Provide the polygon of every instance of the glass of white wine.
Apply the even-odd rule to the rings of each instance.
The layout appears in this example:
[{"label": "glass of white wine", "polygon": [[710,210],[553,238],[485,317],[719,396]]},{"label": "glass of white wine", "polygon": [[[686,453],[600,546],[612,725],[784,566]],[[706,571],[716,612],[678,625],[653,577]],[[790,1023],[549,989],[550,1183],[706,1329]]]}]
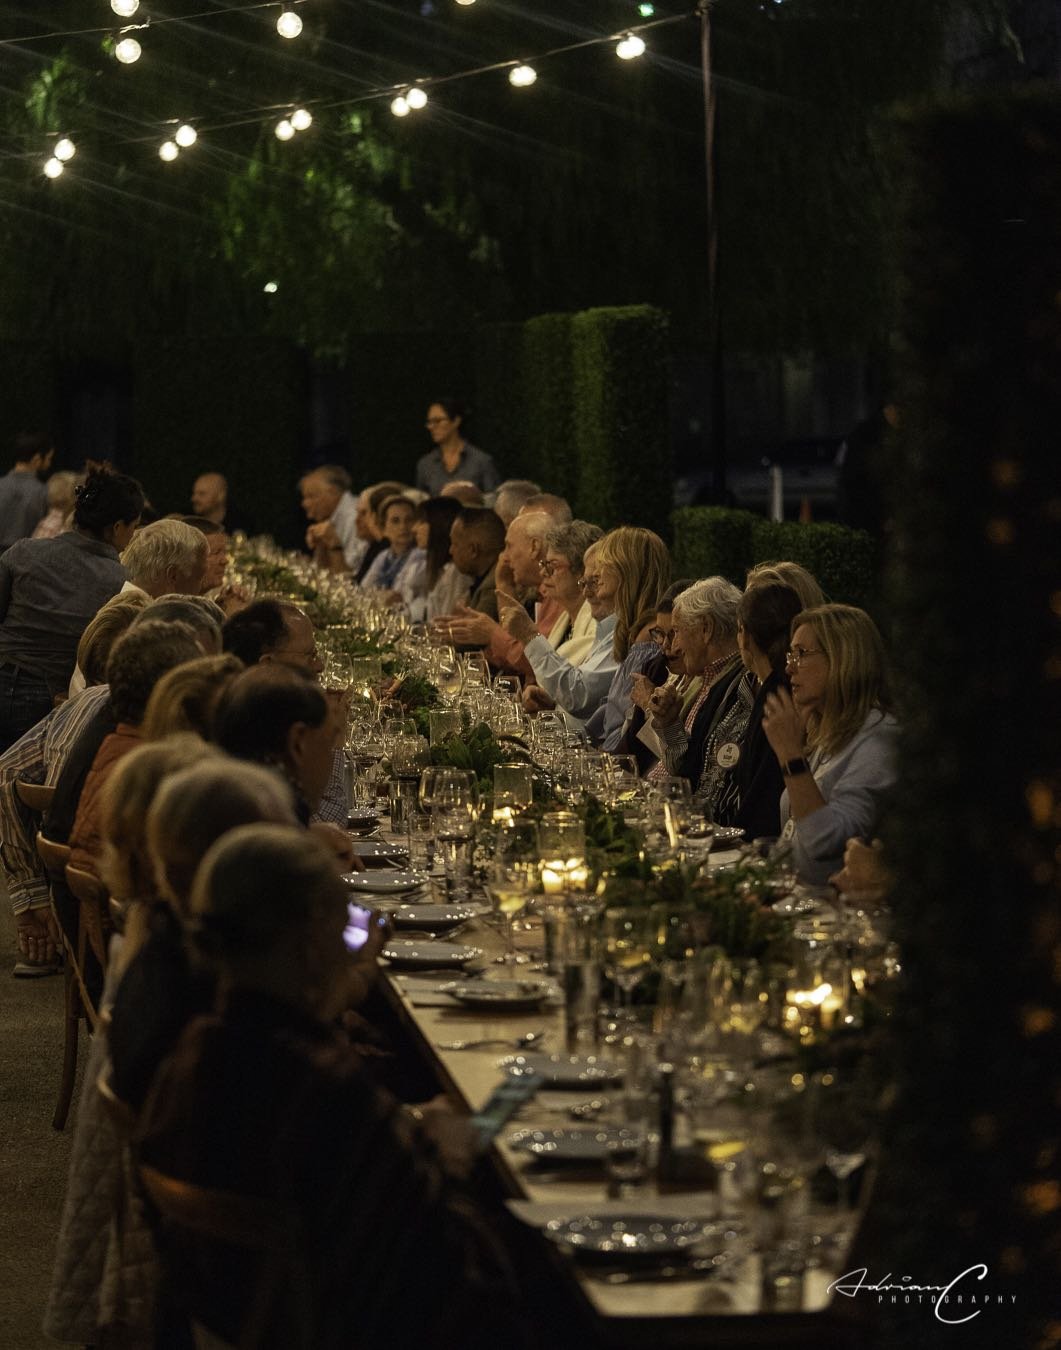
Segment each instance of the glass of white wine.
[{"label": "glass of white wine", "polygon": [[653,945],[648,909],[642,908],[614,907],[605,910],[602,921],[603,966],[605,973],[622,992],[622,1012],[630,1021],[632,993],[648,971]]},{"label": "glass of white wine", "polygon": [[517,951],[514,938],[513,922],[526,906],[537,878],[539,851],[538,829],[533,822],[515,821],[498,831],[493,857],[489,866],[487,884],[492,903],[505,924],[506,952],[498,961],[502,964],[525,964],[529,958]]}]

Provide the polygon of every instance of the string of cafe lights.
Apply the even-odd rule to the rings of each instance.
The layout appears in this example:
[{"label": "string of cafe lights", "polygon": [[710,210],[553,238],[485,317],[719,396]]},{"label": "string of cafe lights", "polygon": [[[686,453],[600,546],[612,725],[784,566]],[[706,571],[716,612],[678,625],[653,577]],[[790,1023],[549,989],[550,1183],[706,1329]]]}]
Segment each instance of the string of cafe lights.
[{"label": "string of cafe lights", "polygon": [[[390,98],[390,113],[402,119],[427,107],[430,90],[451,83],[507,70],[509,84],[515,89],[529,88],[538,80],[537,64],[573,51],[613,44],[617,58],[629,62],[644,55],[648,47],[642,35],[646,31],[686,21],[700,13],[699,9],[654,19],[654,5],[644,2],[637,7],[644,21],[618,32],[564,44],[533,56],[512,58],[462,70],[443,76],[421,77],[407,83],[376,86],[350,98],[254,108],[230,115],[225,120],[197,127],[194,119],[170,119],[162,125],[168,129],[156,152],[164,163],[171,163],[199,140],[200,134],[266,121],[269,114],[281,113],[272,130],[279,141],[288,141],[313,126],[314,113]],[[272,1],[209,11],[207,15],[184,15],[182,21],[228,13],[278,8],[277,32],[290,40],[300,35],[304,23],[293,7],[307,0],[295,0],[279,5]],[[41,169],[47,178],[59,179],[78,150],[72,134],[67,133],[56,136]],[[139,40],[126,36],[128,28],[119,30],[113,53],[123,65],[139,60],[143,50]],[[110,0],[111,7],[119,17],[135,17],[141,0]],[[135,55],[129,47],[124,58],[118,50],[125,41],[135,44]],[[79,33],[113,33],[113,28],[81,29]],[[153,22],[146,18],[141,24],[128,26],[141,31]],[[143,141],[153,137],[123,137],[124,143]],[[155,20],[154,24],[179,21],[172,18]],[[472,5],[476,0],[457,0],[457,4]],[[69,33],[44,36],[73,36]]]}]

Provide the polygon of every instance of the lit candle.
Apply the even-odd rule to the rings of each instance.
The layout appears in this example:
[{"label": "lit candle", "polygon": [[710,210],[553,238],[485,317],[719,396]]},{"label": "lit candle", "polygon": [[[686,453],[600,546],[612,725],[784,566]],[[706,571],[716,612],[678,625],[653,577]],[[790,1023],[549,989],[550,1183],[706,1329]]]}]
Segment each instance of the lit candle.
[{"label": "lit candle", "polygon": [[811,1039],[817,1029],[828,1029],[835,1021],[843,1002],[839,993],[834,993],[831,983],[823,983],[810,990],[787,990],[786,995],[786,1007],[784,1015],[785,1028],[805,1039]]},{"label": "lit candle", "polygon": [[583,857],[565,859],[552,859],[543,861],[541,871],[543,892],[548,895],[561,894],[570,891],[584,890],[588,882],[588,870]]},{"label": "lit candle", "polygon": [[516,816],[515,809],[511,806],[495,806],[492,816],[493,824],[498,825],[509,826],[513,824]]}]

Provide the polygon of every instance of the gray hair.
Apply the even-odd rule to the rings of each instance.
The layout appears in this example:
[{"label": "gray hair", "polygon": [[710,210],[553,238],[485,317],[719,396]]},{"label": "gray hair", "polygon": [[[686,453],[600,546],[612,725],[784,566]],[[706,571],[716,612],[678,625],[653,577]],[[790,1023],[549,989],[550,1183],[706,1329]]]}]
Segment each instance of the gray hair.
[{"label": "gray hair", "polygon": [[193,527],[181,521],[163,518],[146,526],[137,532],[122,555],[122,563],[130,581],[145,588],[163,578],[168,569],[173,568],[182,573],[190,572],[196,565],[205,567],[208,549],[205,536]]},{"label": "gray hair", "polygon": [[510,479],[503,482],[496,490],[494,501],[494,510],[503,517],[513,518],[518,513],[528,500],[541,492],[540,486],[529,480]]},{"label": "gray hair", "polygon": [[715,623],[717,637],[735,639],[737,631],[737,612],[742,593],[736,586],[721,576],[714,576],[695,582],[674,599],[673,613],[676,620],[699,621],[710,619]]},{"label": "gray hair", "polygon": [[604,530],[598,525],[582,520],[574,520],[566,524],[554,525],[545,536],[545,549],[559,553],[570,565],[573,573],[581,573],[584,568],[584,557],[589,548],[603,537]]},{"label": "gray hair", "polygon": [[326,464],[313,469],[306,473],[300,481],[302,483],[311,478],[316,477],[323,479],[327,484],[341,493],[351,489],[352,481],[351,477],[347,470],[340,465]]}]

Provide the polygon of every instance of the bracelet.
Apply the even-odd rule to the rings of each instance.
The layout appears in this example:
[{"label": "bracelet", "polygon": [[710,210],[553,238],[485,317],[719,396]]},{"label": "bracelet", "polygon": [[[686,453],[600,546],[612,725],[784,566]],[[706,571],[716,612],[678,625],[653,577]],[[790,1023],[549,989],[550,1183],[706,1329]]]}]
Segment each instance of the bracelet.
[{"label": "bracelet", "polygon": [[810,773],[811,769],[808,760],[802,756],[789,760],[781,766],[782,777],[793,777],[805,774]]}]

